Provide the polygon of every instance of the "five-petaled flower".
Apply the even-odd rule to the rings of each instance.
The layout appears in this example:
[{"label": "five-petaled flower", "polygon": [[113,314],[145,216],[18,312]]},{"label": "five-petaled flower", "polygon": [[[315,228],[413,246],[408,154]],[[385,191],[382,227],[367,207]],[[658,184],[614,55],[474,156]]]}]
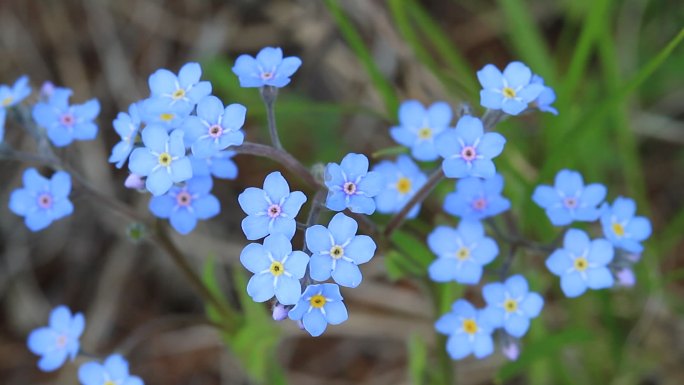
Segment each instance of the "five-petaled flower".
[{"label": "five-petaled flower", "polygon": [[341,211],[347,208],[352,212],[370,215],[375,211],[376,205],[373,198],[380,193],[383,187],[383,180],[382,175],[377,172],[372,171],[368,171],[369,162],[366,156],[362,154],[350,153],[343,158],[341,164],[331,163],[328,164],[325,171],[325,183],[329,190],[326,200],[326,207],[335,211]]},{"label": "five-petaled flower", "polygon": [[291,192],[287,182],[280,172],[273,172],[265,178],[263,189],[250,187],[238,196],[238,201],[242,209],[248,216],[244,218],[241,224],[244,233],[247,239],[252,240],[260,239],[270,234],[284,234],[289,240],[293,237],[296,230],[296,222],[295,218],[301,207],[307,200],[306,196],[300,191]]},{"label": "five-petaled flower", "polygon": [[531,83],[532,73],[529,67],[520,62],[515,61],[508,64],[502,73],[497,67],[491,64],[485,65],[477,74],[478,79],[483,88],[480,92],[481,102],[482,106],[490,109],[501,110],[510,115],[518,115],[527,108],[529,103],[533,102],[540,95],[544,89],[543,85],[536,83]]},{"label": "five-petaled flower", "polygon": [[534,192],[532,198],[535,203],[546,210],[546,213],[553,225],[558,226],[569,225],[573,220],[582,221],[594,221],[598,219],[600,213],[598,207],[605,197],[606,193],[606,189],[604,185],[596,183],[585,186],[583,180],[582,175],[578,172],[564,169],[557,174],[555,180],[555,186],[539,185]]},{"label": "five-petaled flower", "polygon": [[300,279],[304,276],[309,259],[308,255],[302,251],[292,251],[291,241],[284,234],[274,234],[265,238],[263,244],[251,243],[242,250],[240,257],[240,261],[248,270],[254,274],[247,284],[247,292],[255,302],[264,302],[275,296],[280,303],[286,305],[293,305],[300,299],[301,291]]},{"label": "five-petaled flower", "polygon": [[143,381],[139,376],[130,376],[128,363],[120,354],[114,354],[107,357],[103,364],[93,361],[85,363],[79,367],[78,378],[82,385],[144,385]]},{"label": "five-petaled flower", "polygon": [[[380,173],[383,176],[385,187],[375,198],[376,208],[381,213],[395,213],[399,211],[427,181],[427,177],[410,157],[406,155],[400,155],[395,162],[387,161],[382,161],[373,167],[373,171]],[[407,213],[406,218],[413,218],[417,216],[421,206],[419,202]]]},{"label": "five-petaled flower", "polygon": [[373,256],[377,246],[370,237],[365,235],[356,235],[358,226],[355,220],[339,212],[332,219],[327,228],[321,225],[315,225],[307,229],[305,236],[307,246],[312,253],[310,268],[311,278],[318,281],[325,281],[331,277],[340,285],[353,288],[361,284],[362,276],[358,265],[368,262]]},{"label": "five-petaled flower", "polygon": [[160,69],[155,72],[149,77],[148,81],[151,92],[151,99],[157,99],[163,101],[164,104],[183,111],[191,110],[202,98],[211,94],[212,90],[211,82],[205,81],[200,81],[202,71],[200,65],[194,62],[184,64],[177,76],[172,72],[166,69]]},{"label": "five-petaled flower", "polygon": [[639,216],[635,216],[636,210],[636,204],[631,198],[617,197],[611,206],[607,202],[602,205],[600,219],[605,237],[616,247],[623,249],[631,253],[641,253],[643,250],[641,243],[651,235],[652,230],[650,221],[645,217]]},{"label": "five-petaled flower", "polygon": [[479,220],[500,214],[510,208],[510,201],[502,196],[502,192],[504,184],[503,177],[499,174],[495,174],[493,177],[486,179],[471,177],[461,179],[456,182],[456,190],[446,196],[444,203],[444,210],[449,213],[467,220]]},{"label": "five-petaled flower", "polygon": [[459,299],[452,306],[451,312],[443,315],[436,321],[435,326],[436,330],[440,333],[448,336],[446,347],[447,351],[452,359],[456,360],[464,358],[472,353],[478,358],[483,358],[493,353],[494,349],[492,334],[496,324],[496,316],[489,308],[481,309],[475,309],[467,300]]},{"label": "five-petaled flower", "polygon": [[150,211],[156,216],[160,218],[168,218],[173,228],[181,234],[189,234],[195,227],[198,220],[206,220],[215,216],[220,212],[220,203],[218,199],[210,193],[213,184],[210,176],[197,176],[190,179],[182,186],[173,186],[166,194],[154,197],[150,200],[149,207]]},{"label": "five-petaled flower", "polygon": [[306,331],[315,337],[320,336],[325,330],[328,324],[337,325],[342,323],[348,319],[348,314],[338,285],[329,283],[311,285],[307,287],[297,303],[289,312],[288,316],[293,320],[301,320]]},{"label": "five-petaled flower", "polygon": [[25,75],[18,78],[11,87],[6,85],[0,85],[0,109],[5,109],[16,105],[26,98],[30,94],[31,90],[30,86],[28,84],[29,78]]},{"label": "five-petaled flower", "polygon": [[75,140],[91,140],[96,137],[98,128],[94,121],[100,111],[100,105],[97,99],[92,99],[83,104],[75,105],[69,105],[68,100],[73,92],[69,89],[63,88],[56,88],[50,96],[47,102],[39,102],[33,107],[32,115],[37,124],[46,129],[47,135],[53,144],[58,147],[63,147],[68,145]]},{"label": "five-petaled flower", "polygon": [[27,346],[34,354],[42,356],[38,363],[38,367],[44,371],[53,371],[62,366],[68,357],[72,361],[79,352],[79,339],[84,330],[85,324],[85,317],[80,313],[72,314],[68,307],[62,305],[55,308],[50,313],[48,326],[35,329],[30,334],[27,341]]},{"label": "five-petaled flower", "polygon": [[436,149],[444,159],[442,166],[445,176],[452,178],[463,178],[469,176],[489,178],[495,175],[496,171],[492,158],[497,157],[503,150],[506,140],[501,134],[493,132],[485,133],[482,121],[475,117],[465,115],[459,119],[455,129],[445,130],[436,141]]},{"label": "five-petaled flower", "polygon": [[435,148],[435,138],[442,132],[449,127],[453,116],[452,110],[448,104],[444,102],[437,102],[433,104],[427,109],[417,100],[409,100],[402,103],[399,110],[399,126],[395,126],[390,129],[390,134],[395,141],[402,145],[410,148],[412,156],[416,159],[422,161],[431,161],[438,159],[438,154]]},{"label": "five-petaled flower", "polygon": [[149,125],[142,132],[142,140],[145,147],[137,148],[132,152],[129,161],[129,168],[131,172],[146,177],[146,188],[156,197],[169,191],[173,184],[185,181],[192,177],[192,169],[190,161],[186,156],[186,152],[183,140],[183,131],[177,129],[168,134],[165,128],[157,125]]},{"label": "five-petaled flower", "polygon": [[25,224],[31,231],[38,231],[44,229],[54,221],[69,215],[73,212],[73,205],[68,197],[71,191],[71,178],[68,173],[61,171],[56,172],[50,179],[41,176],[35,168],[28,168],[23,175],[24,187],[13,191],[10,197],[9,206],[10,210],[16,214],[25,217]]},{"label": "five-petaled flower", "polygon": [[239,104],[231,104],[224,108],[223,104],[216,96],[207,96],[201,100],[197,106],[197,115],[188,117],[183,126],[185,133],[185,142],[191,146],[193,155],[202,158],[207,158],[230,146],[242,145],[244,139],[244,135],[241,129],[245,121],[246,113],[246,108]]},{"label": "five-petaled flower", "polygon": [[584,231],[576,229],[569,229],[565,235],[563,248],[555,250],[546,261],[547,268],[554,274],[561,278],[561,289],[567,297],[576,297],[582,294],[589,288],[596,290],[612,287],[614,280],[607,265],[613,260],[614,249],[611,243],[604,239],[591,240]]},{"label": "five-petaled flower", "polygon": [[224,179],[235,179],[238,174],[238,169],[236,163],[231,159],[237,154],[233,151],[229,151],[221,151],[207,158],[199,158],[195,156],[189,156],[192,166],[194,176],[207,176],[211,175],[217,178]]},{"label": "five-petaled flower", "polygon": [[232,70],[234,74],[238,76],[241,87],[259,87],[270,86],[280,88],[285,86],[290,83],[290,78],[297,70],[301,66],[302,62],[299,58],[294,56],[283,58],[283,54],[281,48],[265,47],[257,54],[256,58],[246,54],[240,55],[236,60]]},{"label": "five-petaled flower", "polygon": [[496,242],[490,238],[485,237],[484,228],[480,222],[474,221],[462,220],[457,228],[442,226],[437,227],[428,237],[428,245],[432,252],[437,255],[437,259],[431,263],[428,270],[429,276],[432,280],[439,282],[455,281],[464,284],[478,284],[483,272],[483,266],[493,261],[499,251]]},{"label": "five-petaled flower", "polygon": [[543,299],[539,294],[529,291],[527,282],[523,276],[519,275],[510,276],[504,283],[497,282],[488,284],[483,287],[483,296],[487,304],[498,318],[498,326],[502,325],[506,332],[512,336],[518,338],[522,337],[527,331],[529,327],[531,318],[535,318],[539,315],[544,303]]},{"label": "five-petaled flower", "polygon": [[139,112],[139,107],[137,103],[134,103],[129,106],[129,113],[120,112],[117,117],[113,122],[114,129],[121,138],[121,141],[113,147],[108,162],[115,163],[117,168],[121,168],[133,150],[141,125],[141,118]]}]

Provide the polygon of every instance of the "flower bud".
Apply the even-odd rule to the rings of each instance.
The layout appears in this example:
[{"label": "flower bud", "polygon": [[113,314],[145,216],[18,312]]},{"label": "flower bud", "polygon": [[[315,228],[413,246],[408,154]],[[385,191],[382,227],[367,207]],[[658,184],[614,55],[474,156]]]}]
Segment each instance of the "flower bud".
[{"label": "flower bud", "polygon": [[628,268],[623,268],[615,272],[616,286],[621,287],[633,287],[636,282],[636,278],[633,271]]},{"label": "flower bud", "polygon": [[520,347],[518,343],[516,341],[512,340],[507,340],[502,347],[502,353],[503,353],[505,357],[511,361],[516,361],[520,354]]},{"label": "flower bud", "polygon": [[275,322],[276,321],[281,321],[287,318],[289,312],[289,308],[284,305],[278,303],[274,306],[273,307],[272,312],[272,316]]},{"label": "flower bud", "polygon": [[125,188],[140,190],[145,188],[145,183],[141,176],[133,173],[131,173],[126,179],[124,183]]}]

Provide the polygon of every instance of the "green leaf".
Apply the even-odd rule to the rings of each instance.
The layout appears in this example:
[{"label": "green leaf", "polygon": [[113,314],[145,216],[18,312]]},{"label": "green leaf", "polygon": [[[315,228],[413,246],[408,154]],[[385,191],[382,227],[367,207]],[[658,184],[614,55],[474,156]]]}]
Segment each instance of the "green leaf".
[{"label": "green leaf", "polygon": [[376,152],[372,153],[371,157],[375,159],[380,158],[404,154],[408,152],[407,148],[403,146],[392,146],[394,147],[389,147],[375,151]]},{"label": "green leaf", "polygon": [[419,266],[412,260],[403,253],[396,250],[390,250],[384,255],[385,266],[390,280],[395,281],[403,278],[407,276],[422,276],[427,272]]},{"label": "green leaf", "polygon": [[[216,277],[215,268],[215,258],[212,256],[208,256],[204,262],[202,272],[202,281],[207,288],[213,295],[216,298],[224,305],[224,309],[230,309]],[[209,304],[205,304],[207,315],[210,320],[217,323],[222,323],[225,321],[219,310]]]},{"label": "green leaf", "polygon": [[422,385],[426,383],[427,375],[427,362],[428,350],[426,345],[422,338],[419,334],[412,334],[409,339],[408,344],[408,354],[409,364],[408,366],[411,382],[416,385]]},{"label": "green leaf", "polygon": [[391,240],[396,247],[413,261],[417,266],[421,268],[423,272],[422,275],[425,275],[428,267],[435,257],[426,244],[425,240],[416,238],[415,236],[407,232],[400,230],[395,230],[391,237]]}]

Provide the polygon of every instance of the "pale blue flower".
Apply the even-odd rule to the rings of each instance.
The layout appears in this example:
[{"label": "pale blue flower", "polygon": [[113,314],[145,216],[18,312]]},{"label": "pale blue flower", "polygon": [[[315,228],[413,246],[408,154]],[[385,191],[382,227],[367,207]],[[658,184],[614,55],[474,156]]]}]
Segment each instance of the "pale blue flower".
[{"label": "pale blue flower", "polygon": [[373,171],[368,172],[369,162],[365,155],[353,153],[349,153],[343,159],[341,164],[331,163],[328,164],[325,171],[325,184],[328,188],[328,194],[326,200],[326,207],[334,211],[341,211],[347,208],[352,212],[370,215],[375,211],[376,206],[373,198],[381,192],[383,187],[383,179],[381,174]]},{"label": "pale blue flower", "polygon": [[290,83],[290,78],[297,70],[301,66],[302,62],[299,58],[294,56],[283,58],[283,54],[281,48],[265,47],[257,54],[256,58],[245,54],[239,56],[236,60],[232,70],[234,74],[238,76],[241,87],[259,87],[270,86],[280,88],[285,86]]},{"label": "pale blue flower", "polygon": [[532,73],[529,67],[520,62],[515,61],[508,64],[502,73],[495,65],[488,64],[477,72],[477,77],[483,88],[480,92],[481,102],[482,106],[490,109],[501,110],[510,115],[517,115],[524,111],[532,101],[536,99],[544,89],[543,85],[535,83],[531,83]]},{"label": "pale blue flower", "polygon": [[[381,174],[385,183],[384,187],[379,194],[374,197],[378,212],[387,214],[399,212],[404,206],[425,183],[427,181],[427,177],[410,157],[404,155],[400,155],[395,162],[387,161],[382,161],[373,167],[373,171],[377,172]],[[419,202],[407,213],[406,218],[415,218],[418,214],[421,206]]]},{"label": "pale blue flower", "polygon": [[325,330],[328,324],[337,325],[342,323],[348,319],[348,314],[338,285],[330,283],[309,285],[301,296],[295,307],[291,309],[288,315],[293,321],[301,320],[305,330],[315,337],[320,336]]},{"label": "pale blue flower", "polygon": [[79,351],[79,339],[84,330],[85,324],[85,317],[80,313],[72,314],[69,308],[65,306],[58,306],[51,311],[48,326],[35,329],[30,334],[28,338],[27,343],[29,350],[35,354],[41,356],[37,366],[43,371],[53,371],[62,366],[68,357],[72,361],[77,355]]},{"label": "pale blue flower", "polygon": [[114,354],[107,357],[103,364],[93,361],[85,363],[79,367],[78,378],[82,385],[143,385],[144,383],[140,377],[130,375],[128,362],[119,354]]},{"label": "pale blue flower", "polygon": [[467,300],[459,299],[452,306],[451,312],[443,315],[436,321],[435,326],[436,330],[440,333],[448,336],[446,349],[452,359],[457,360],[464,358],[471,354],[480,359],[492,354],[494,350],[494,346],[492,335],[496,322],[495,317],[490,309],[475,309]]},{"label": "pale blue flower", "polygon": [[636,205],[633,199],[619,197],[613,202],[612,206],[605,202],[601,209],[601,222],[605,236],[614,246],[625,250],[632,253],[640,253],[644,250],[641,242],[645,241],[651,234],[652,231],[651,224],[648,218],[640,216],[635,216],[636,212]]},{"label": "pale blue flower", "polygon": [[522,337],[529,329],[530,319],[535,318],[539,315],[544,303],[543,299],[539,294],[529,291],[527,282],[523,276],[519,275],[510,276],[504,283],[497,282],[488,284],[483,287],[483,296],[488,306],[499,319],[500,323],[511,336],[518,338]]},{"label": "pale blue flower", "polygon": [[449,105],[444,102],[439,102],[433,103],[427,110],[418,100],[409,100],[403,102],[399,109],[399,126],[395,126],[390,129],[390,134],[394,140],[400,144],[410,148],[412,156],[416,159],[422,161],[431,161],[438,159],[438,154],[435,148],[435,138],[443,131],[448,128],[453,117],[452,111]]}]

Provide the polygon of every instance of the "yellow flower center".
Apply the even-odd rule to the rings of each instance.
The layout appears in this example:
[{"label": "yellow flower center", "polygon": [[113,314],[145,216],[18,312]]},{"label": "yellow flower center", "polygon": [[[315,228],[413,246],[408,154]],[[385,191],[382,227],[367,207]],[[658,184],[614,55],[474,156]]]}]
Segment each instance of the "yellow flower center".
[{"label": "yellow flower center", "polygon": [[166,152],[159,154],[158,160],[159,164],[166,167],[170,165],[172,161],[172,158],[170,154]]},{"label": "yellow flower center", "polygon": [[339,259],[343,257],[344,255],[344,250],[341,246],[337,245],[334,245],[330,250],[330,254],[333,259]]},{"label": "yellow flower center", "polygon": [[518,304],[516,300],[512,299],[507,299],[504,303],[504,309],[508,312],[515,312],[518,308]]},{"label": "yellow flower center", "polygon": [[421,139],[428,139],[432,137],[432,132],[431,128],[427,127],[422,127],[418,132],[418,137]]},{"label": "yellow flower center", "polygon": [[10,96],[7,96],[9,97],[4,98],[0,104],[4,107],[5,107],[11,104],[13,100],[14,99]]},{"label": "yellow flower center", "polygon": [[515,98],[516,96],[516,91],[509,87],[504,87],[502,91],[503,95],[507,98]]},{"label": "yellow flower center", "polygon": [[111,381],[113,380],[109,380],[103,383],[105,384],[102,385],[116,385],[115,382]]},{"label": "yellow flower center", "polygon": [[476,323],[474,319],[465,319],[462,324],[463,330],[467,333],[472,335],[473,334],[477,333],[478,329],[477,323]]},{"label": "yellow flower center", "polygon": [[589,264],[585,257],[579,257],[574,260],[574,268],[578,271],[583,271],[587,269]]},{"label": "yellow flower center", "polygon": [[315,295],[310,298],[310,305],[315,308],[323,308],[326,303],[326,298],[319,294]]},{"label": "yellow flower center", "polygon": [[461,247],[456,253],[456,257],[460,260],[465,260],[469,258],[470,256],[470,250],[466,247]]},{"label": "yellow flower center", "polygon": [[178,100],[184,97],[185,95],[186,94],[184,89],[178,89],[172,94],[172,98],[175,100]]},{"label": "yellow flower center", "polygon": [[284,267],[282,263],[278,261],[273,261],[269,269],[273,276],[278,276],[284,273]]},{"label": "yellow flower center", "polygon": [[173,113],[163,113],[159,116],[162,121],[167,122],[171,121],[175,116]]},{"label": "yellow flower center", "polygon": [[401,194],[406,194],[410,192],[411,190],[412,185],[410,179],[409,179],[405,177],[401,177],[396,184],[397,191]]},{"label": "yellow flower center", "polygon": [[625,235],[625,230],[623,226],[619,223],[616,222],[612,224],[612,229],[616,236],[621,237]]}]

